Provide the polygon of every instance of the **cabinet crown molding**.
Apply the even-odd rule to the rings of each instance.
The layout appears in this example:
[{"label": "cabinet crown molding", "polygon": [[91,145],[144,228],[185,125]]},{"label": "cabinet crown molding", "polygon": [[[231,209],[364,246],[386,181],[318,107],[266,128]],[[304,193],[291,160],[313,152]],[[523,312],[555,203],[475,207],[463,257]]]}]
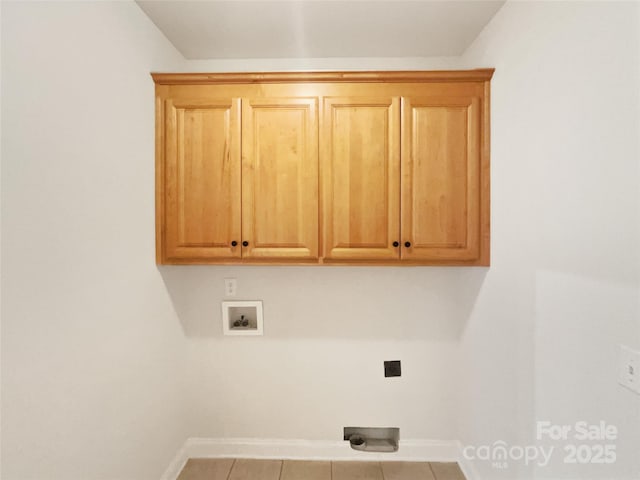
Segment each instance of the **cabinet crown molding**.
[{"label": "cabinet crown molding", "polygon": [[422,71],[303,71],[281,72],[248,72],[226,73],[150,73],[156,85],[199,85],[269,83],[326,82],[338,83],[389,82],[462,82],[487,81],[492,79],[494,68],[484,68],[482,69],[460,70]]}]

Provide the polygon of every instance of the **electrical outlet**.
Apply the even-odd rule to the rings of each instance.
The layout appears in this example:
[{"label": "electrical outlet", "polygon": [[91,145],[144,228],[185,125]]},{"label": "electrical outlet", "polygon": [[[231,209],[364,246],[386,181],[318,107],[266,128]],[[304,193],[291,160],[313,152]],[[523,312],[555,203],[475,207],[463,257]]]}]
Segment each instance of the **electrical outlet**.
[{"label": "electrical outlet", "polygon": [[225,289],[225,296],[229,297],[230,296],[234,296],[236,295],[237,287],[237,279],[235,278],[226,278],[224,279]]},{"label": "electrical outlet", "polygon": [[385,377],[397,377],[401,376],[401,361],[397,360],[395,361],[384,361],[384,371]]},{"label": "electrical outlet", "polygon": [[620,345],[619,360],[618,383],[639,394],[640,394],[640,352],[634,350],[624,345]]}]

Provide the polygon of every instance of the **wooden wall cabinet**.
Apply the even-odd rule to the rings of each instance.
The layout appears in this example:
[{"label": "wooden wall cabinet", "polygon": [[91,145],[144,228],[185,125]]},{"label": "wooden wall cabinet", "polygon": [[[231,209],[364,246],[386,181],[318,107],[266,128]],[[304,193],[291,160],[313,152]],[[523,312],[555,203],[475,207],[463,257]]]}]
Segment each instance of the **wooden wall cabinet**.
[{"label": "wooden wall cabinet", "polygon": [[241,240],[241,216],[240,99],[230,97],[210,99],[169,99],[164,102],[164,118],[159,118],[160,128],[159,136],[164,137],[164,143],[159,152],[162,158],[157,165],[160,176],[156,184],[156,194],[163,206],[161,217],[157,217],[161,250],[158,259],[160,263],[180,262],[196,259],[206,262],[222,258],[240,258],[240,249],[231,246],[232,240]]},{"label": "wooden wall cabinet", "polygon": [[432,72],[325,72],[222,74],[152,74],[156,84],[156,227],[157,263],[167,264],[489,265],[489,85],[493,69]]},{"label": "wooden wall cabinet", "polygon": [[318,260],[318,117],[317,98],[243,98],[242,121],[242,259],[279,259]]},{"label": "wooden wall cabinet", "polygon": [[398,240],[400,230],[400,103],[398,97],[355,97],[325,97],[324,105],[322,155],[321,163],[323,172],[322,181],[324,247],[323,256],[324,260],[385,260],[398,259],[399,249],[392,245]]}]

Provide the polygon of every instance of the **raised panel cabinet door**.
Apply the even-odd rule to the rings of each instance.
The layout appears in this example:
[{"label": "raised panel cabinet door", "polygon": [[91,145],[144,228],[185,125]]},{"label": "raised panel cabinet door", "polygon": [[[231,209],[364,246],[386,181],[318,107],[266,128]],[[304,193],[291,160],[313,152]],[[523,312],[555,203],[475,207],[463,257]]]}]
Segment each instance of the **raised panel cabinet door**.
[{"label": "raised panel cabinet door", "polygon": [[360,260],[399,259],[399,249],[394,243],[399,241],[400,190],[400,97],[328,97],[324,99],[321,149],[323,232],[323,247],[324,257],[329,260]]},{"label": "raised panel cabinet door", "polygon": [[481,157],[480,133],[481,121],[480,99],[476,97],[439,98],[402,98],[403,121],[402,132],[402,213],[401,217],[402,239],[401,259],[430,260],[438,261],[457,260],[464,261],[478,259],[480,255],[480,179]]},{"label": "raised panel cabinet door", "polygon": [[[239,99],[193,100],[166,100],[166,140],[164,177],[165,195],[165,238],[164,257],[166,261],[176,260],[230,258],[241,256],[240,240],[241,226],[240,103]],[[239,242],[237,246],[232,245],[233,241]]]},{"label": "raised panel cabinet door", "polygon": [[316,98],[261,98],[257,99],[243,99],[242,124],[242,258],[311,259],[318,259],[318,111]]}]

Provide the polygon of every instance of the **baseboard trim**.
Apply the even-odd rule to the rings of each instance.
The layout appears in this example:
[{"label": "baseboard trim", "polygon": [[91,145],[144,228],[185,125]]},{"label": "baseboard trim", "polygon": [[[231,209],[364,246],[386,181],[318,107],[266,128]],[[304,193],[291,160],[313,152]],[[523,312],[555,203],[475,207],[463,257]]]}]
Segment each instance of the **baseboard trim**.
[{"label": "baseboard trim", "polygon": [[449,462],[458,461],[460,454],[460,443],[454,440],[400,440],[398,453],[376,453],[357,451],[350,448],[347,441],[321,441],[290,439],[223,438],[188,438],[160,480],[175,480],[189,458],[222,458],[226,457],[245,458],[319,460],[392,461],[418,461]]},{"label": "baseboard trim", "polygon": [[457,441],[419,440],[400,440],[399,452],[389,453],[376,453],[357,451],[350,448],[348,442],[342,441],[316,441],[292,439],[271,439],[237,438],[220,439],[204,438],[189,438],[185,444],[188,458],[211,458],[232,456],[236,458],[266,458],[320,460],[375,460],[450,461],[457,460],[459,450]]},{"label": "baseboard trim", "polygon": [[189,439],[187,439],[180,448],[161,477],[161,480],[176,480],[178,476],[184,467],[189,457],[187,450],[187,446]]}]

